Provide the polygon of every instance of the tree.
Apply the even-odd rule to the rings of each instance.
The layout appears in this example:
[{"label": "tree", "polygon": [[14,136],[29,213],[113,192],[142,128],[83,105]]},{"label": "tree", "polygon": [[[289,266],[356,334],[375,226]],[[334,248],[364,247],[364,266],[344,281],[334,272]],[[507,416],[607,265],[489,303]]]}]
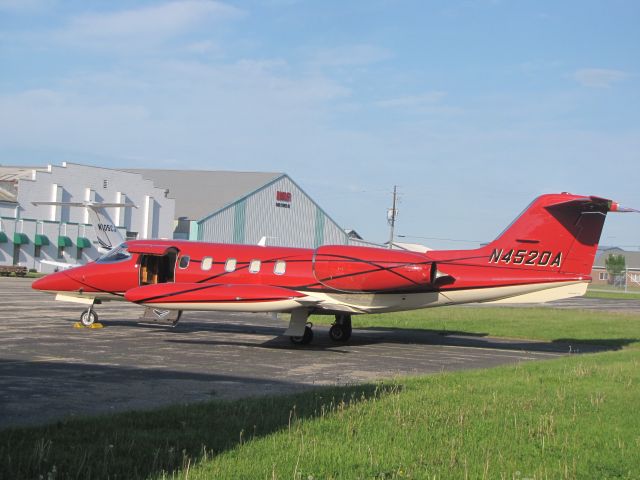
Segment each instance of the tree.
[{"label": "tree", "polygon": [[626,261],[624,255],[609,254],[608,258],[605,259],[605,266],[608,273],[614,284],[618,286],[621,285],[626,269]]}]

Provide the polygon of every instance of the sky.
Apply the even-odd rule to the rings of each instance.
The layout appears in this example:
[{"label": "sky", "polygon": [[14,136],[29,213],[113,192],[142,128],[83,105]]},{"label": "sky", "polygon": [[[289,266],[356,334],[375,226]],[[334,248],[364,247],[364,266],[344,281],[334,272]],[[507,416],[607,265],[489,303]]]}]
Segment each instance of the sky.
[{"label": "sky", "polygon": [[[639,1],[373,0],[350,1],[258,0],[234,1],[190,0],[176,1],[0,0],[0,165],[59,165],[64,161],[111,167],[287,172],[342,227],[355,229],[368,240],[382,243],[388,239],[387,213],[394,184],[400,193],[396,231],[403,241],[422,243],[435,248],[467,248],[493,239],[538,194],[563,191],[609,198],[640,209],[640,5]],[[640,214],[610,215],[600,243],[640,250]]]}]

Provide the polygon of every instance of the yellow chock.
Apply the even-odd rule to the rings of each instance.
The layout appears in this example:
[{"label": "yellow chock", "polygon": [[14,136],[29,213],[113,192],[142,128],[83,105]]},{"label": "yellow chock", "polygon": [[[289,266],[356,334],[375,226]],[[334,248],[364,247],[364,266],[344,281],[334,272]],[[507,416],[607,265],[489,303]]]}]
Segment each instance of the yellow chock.
[{"label": "yellow chock", "polygon": [[91,326],[85,327],[81,322],[78,322],[74,323],[73,327],[77,329],[87,328],[92,329],[100,329],[104,327],[105,326],[101,323],[97,322],[90,325]]}]

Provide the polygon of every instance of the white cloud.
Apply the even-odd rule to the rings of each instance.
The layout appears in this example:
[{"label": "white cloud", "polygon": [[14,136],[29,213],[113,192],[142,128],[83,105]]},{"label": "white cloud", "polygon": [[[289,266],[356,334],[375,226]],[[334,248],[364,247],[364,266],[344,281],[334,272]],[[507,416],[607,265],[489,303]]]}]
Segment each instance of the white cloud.
[{"label": "white cloud", "polygon": [[174,1],[158,5],[115,12],[101,13],[92,13],[75,16],[70,21],[69,25],[60,34],[60,38],[71,42],[97,44],[135,40],[161,41],[190,31],[194,28],[210,20],[231,18],[241,15],[241,11],[235,7],[214,0],[186,0],[184,1]]},{"label": "white cloud", "polygon": [[611,69],[587,68],[578,70],[573,75],[574,79],[583,86],[594,88],[610,88],[614,83],[622,81],[630,76],[624,71]]}]

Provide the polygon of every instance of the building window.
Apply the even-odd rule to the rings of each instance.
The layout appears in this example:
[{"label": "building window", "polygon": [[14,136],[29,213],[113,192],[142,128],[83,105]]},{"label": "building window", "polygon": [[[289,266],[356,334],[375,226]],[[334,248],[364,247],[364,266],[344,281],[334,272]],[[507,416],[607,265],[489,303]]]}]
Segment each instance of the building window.
[{"label": "building window", "polygon": [[64,246],[60,246],[58,247],[58,251],[57,258],[60,259],[64,259],[64,254],[65,248]]},{"label": "building window", "polygon": [[201,264],[201,269],[204,271],[209,271],[212,267],[213,261],[212,257],[204,257]]},{"label": "building window", "polygon": [[286,262],[283,260],[277,260],[274,266],[274,274],[278,275],[282,275],[285,273],[286,269]]},{"label": "building window", "polygon": [[249,272],[254,274],[259,272],[260,270],[261,265],[261,261],[259,260],[254,259],[253,261],[252,259],[249,265]]},{"label": "building window", "polygon": [[83,249],[81,247],[77,247],[77,252],[76,259],[78,260],[82,260],[83,258]]},{"label": "building window", "polygon": [[190,257],[188,256],[182,256],[180,259],[179,264],[179,268],[182,269],[186,269],[189,265],[190,261]]},{"label": "building window", "polygon": [[608,273],[606,272],[600,272],[599,275],[599,280],[604,281],[608,279]]},{"label": "building window", "polygon": [[39,258],[41,255],[41,245],[35,245],[34,250],[34,258]]},{"label": "building window", "polygon": [[237,260],[234,258],[228,258],[225,264],[225,271],[230,273],[231,272],[235,271],[237,263]]},{"label": "building window", "polygon": [[640,274],[636,273],[634,273],[630,275],[631,277],[631,281],[635,282],[639,282],[640,280]]}]

